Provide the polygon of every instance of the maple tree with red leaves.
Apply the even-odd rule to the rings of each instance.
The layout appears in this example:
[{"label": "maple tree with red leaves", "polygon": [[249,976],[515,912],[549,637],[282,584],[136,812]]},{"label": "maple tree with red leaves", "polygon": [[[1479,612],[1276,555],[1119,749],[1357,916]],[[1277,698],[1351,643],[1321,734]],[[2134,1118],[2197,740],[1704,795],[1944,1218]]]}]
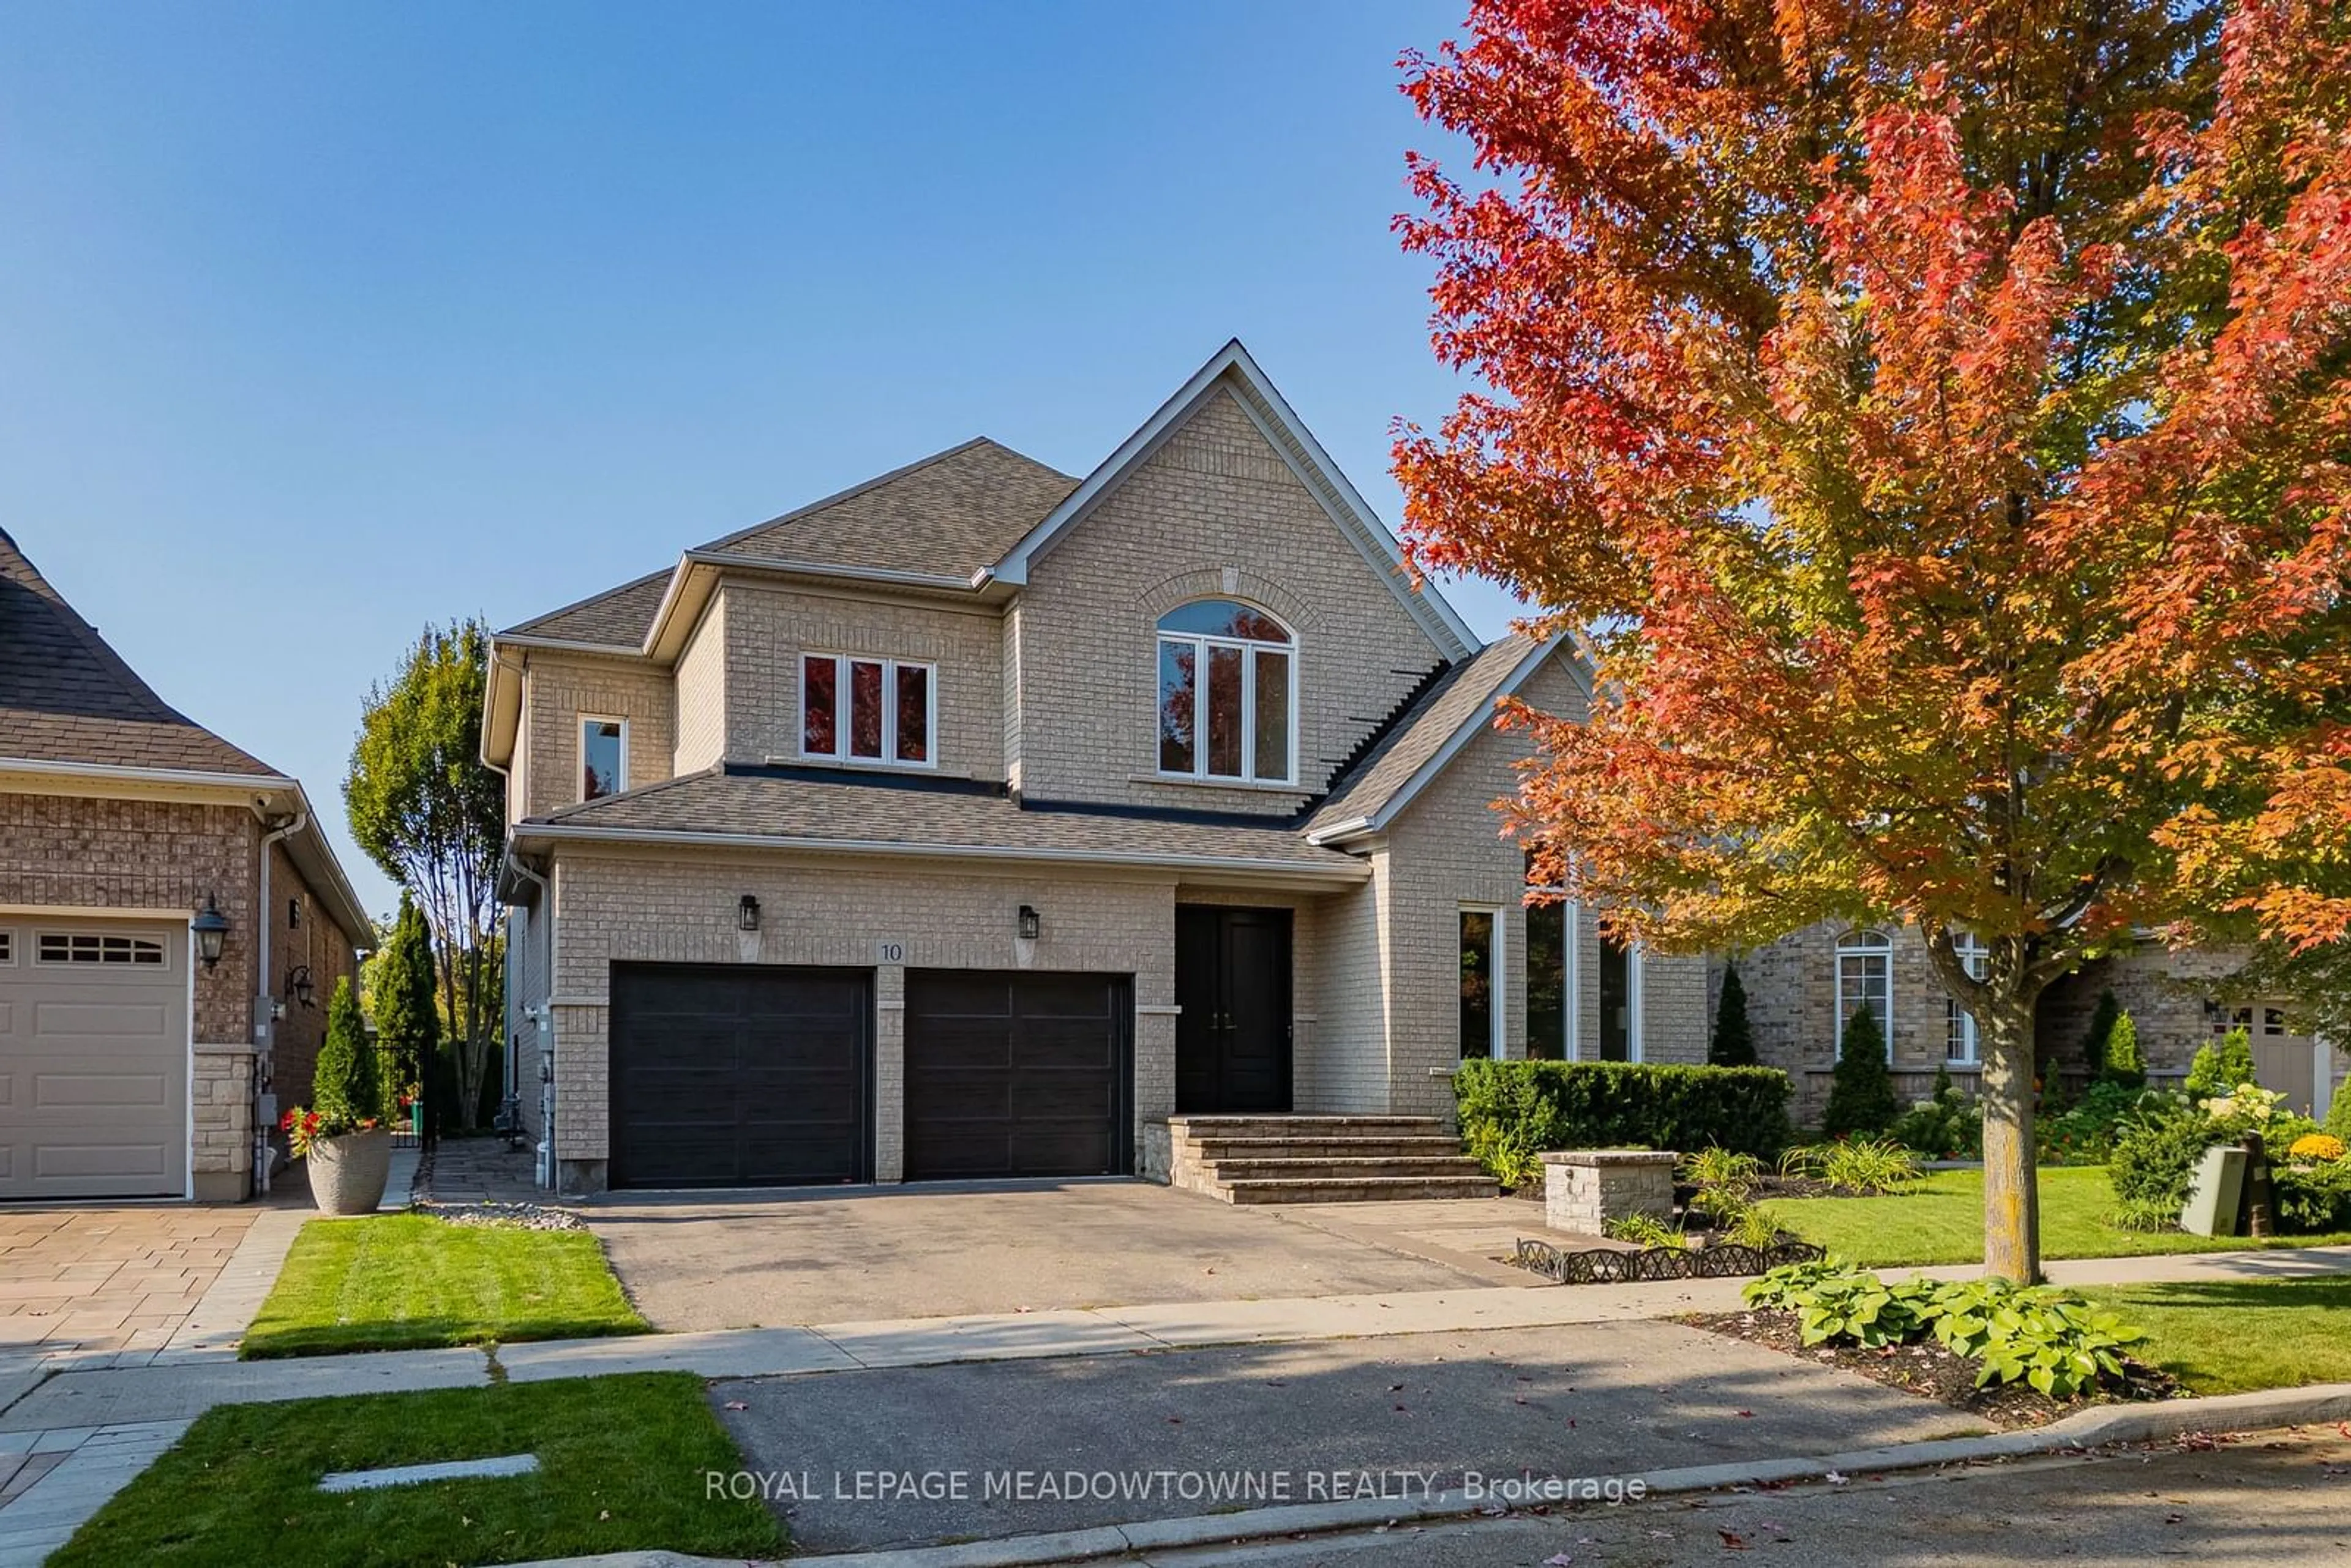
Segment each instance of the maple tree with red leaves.
[{"label": "maple tree with red leaves", "polygon": [[[2032,1120],[2032,1007],[2047,984],[2148,925],[2247,919],[2292,947],[2337,942],[2351,924],[2351,881],[2334,862],[2351,815],[2340,716],[2351,681],[2345,583],[2351,546],[2351,22],[2308,0],[1814,3],[1802,0],[1476,0],[1459,40],[1405,59],[1405,89],[1426,120],[1472,144],[1473,167],[1410,160],[1418,211],[1397,220],[1405,247],[1433,260],[1436,352],[1479,382],[1436,431],[1401,427],[1395,452],[1417,566],[1488,574],[1525,592],[1538,628],[1585,640],[1597,676],[1588,723],[1512,710],[1539,747],[1510,808],[1543,883],[1599,907],[1612,930],[1665,951],[1737,949],[1825,920],[1914,922],[1944,988],[1977,1019],[1983,1051],[1988,1268],[2021,1281],[2040,1273]],[[1954,949],[1970,933],[1986,949],[1980,977]]]}]

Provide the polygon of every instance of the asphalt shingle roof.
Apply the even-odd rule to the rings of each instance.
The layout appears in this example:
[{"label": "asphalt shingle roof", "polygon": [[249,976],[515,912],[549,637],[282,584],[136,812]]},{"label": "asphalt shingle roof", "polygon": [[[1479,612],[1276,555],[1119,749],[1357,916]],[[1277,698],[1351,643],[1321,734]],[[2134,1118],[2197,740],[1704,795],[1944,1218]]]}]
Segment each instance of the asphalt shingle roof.
[{"label": "asphalt shingle roof", "polygon": [[[977,438],[779,517],[695,548],[786,563],[967,579],[1002,558],[1077,486],[1079,481],[987,438]],[[674,572],[665,570],[509,628],[509,633],[635,649],[642,645]]]},{"label": "asphalt shingle roof", "polygon": [[998,789],[964,783],[820,768],[721,767],[561,810],[528,823],[554,829],[592,827],[814,840],[1102,855],[1115,859],[1258,861],[1275,868],[1358,868],[1355,858],[1306,843],[1293,817],[1244,818],[1224,814],[1158,812],[1018,804]]},{"label": "asphalt shingle roof", "polygon": [[1504,685],[1539,645],[1534,638],[1514,632],[1450,668],[1393,727],[1386,737],[1342,778],[1305,822],[1302,831],[1310,834],[1347,821],[1372,818],[1385,807],[1463,726],[1483,716],[1489,719]]},{"label": "asphalt shingle roof", "polygon": [[40,574],[7,533],[0,529],[0,756],[46,761],[274,777],[277,770],[197,725],[165,704]]}]

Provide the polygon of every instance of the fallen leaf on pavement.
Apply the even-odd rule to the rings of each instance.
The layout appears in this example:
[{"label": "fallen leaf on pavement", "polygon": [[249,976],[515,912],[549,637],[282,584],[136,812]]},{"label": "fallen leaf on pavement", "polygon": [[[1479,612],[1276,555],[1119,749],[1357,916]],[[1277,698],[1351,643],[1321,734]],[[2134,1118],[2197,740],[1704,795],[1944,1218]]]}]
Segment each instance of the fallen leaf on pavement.
[{"label": "fallen leaf on pavement", "polygon": [[1833,1486],[1843,1486],[1848,1484],[1848,1478],[1836,1470],[1831,1470],[1825,1473],[1824,1479]]},{"label": "fallen leaf on pavement", "polygon": [[1732,1531],[1718,1528],[1718,1533],[1720,1538],[1722,1546],[1725,1550],[1735,1551],[1748,1550],[1748,1544],[1744,1538]]},{"label": "fallen leaf on pavement", "polygon": [[739,1411],[747,1409],[747,1402],[737,1400],[725,1401],[723,1408],[732,1411]]},{"label": "fallen leaf on pavement", "polygon": [[1544,1560],[1542,1568],[1568,1568],[1573,1562],[1573,1556],[1565,1552],[1561,1552]]}]

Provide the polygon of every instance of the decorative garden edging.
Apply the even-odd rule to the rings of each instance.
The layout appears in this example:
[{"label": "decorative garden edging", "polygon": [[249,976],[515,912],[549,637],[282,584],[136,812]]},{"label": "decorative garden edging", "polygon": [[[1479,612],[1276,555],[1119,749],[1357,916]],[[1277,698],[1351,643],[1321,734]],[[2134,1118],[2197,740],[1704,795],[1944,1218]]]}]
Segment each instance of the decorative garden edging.
[{"label": "decorative garden edging", "polygon": [[1800,1241],[1783,1242],[1761,1249],[1729,1242],[1700,1248],[1593,1249],[1570,1251],[1539,1239],[1520,1239],[1513,1264],[1562,1284],[1639,1282],[1757,1275],[1791,1264],[1821,1260],[1826,1256],[1823,1247]]}]

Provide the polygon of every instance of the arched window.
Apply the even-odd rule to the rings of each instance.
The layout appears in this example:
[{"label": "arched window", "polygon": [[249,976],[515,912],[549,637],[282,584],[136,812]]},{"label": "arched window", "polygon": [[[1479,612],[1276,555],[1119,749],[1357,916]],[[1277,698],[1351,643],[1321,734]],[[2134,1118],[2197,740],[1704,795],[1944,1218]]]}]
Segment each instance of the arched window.
[{"label": "arched window", "polygon": [[[1980,1040],[1977,1023],[1972,1015],[1965,1010],[1955,998],[1947,998],[1947,1060],[1953,1064],[1977,1064],[1980,1061]],[[1969,976],[1981,980],[1986,974],[1987,948],[1970,934],[1956,933],[1953,943],[1955,955]]]},{"label": "arched window", "polygon": [[1885,933],[1875,930],[1855,930],[1840,938],[1836,950],[1838,1000],[1838,1040],[1834,1044],[1841,1051],[1844,1027],[1865,1006],[1883,1031],[1888,1062],[1892,1060],[1893,1022],[1891,1002],[1891,941]]},{"label": "arched window", "polygon": [[1294,638],[1285,627],[1261,610],[1230,601],[1212,600],[1184,604],[1160,619],[1157,630],[1157,724],[1161,774],[1244,782],[1293,784],[1296,749],[1296,664]]}]

